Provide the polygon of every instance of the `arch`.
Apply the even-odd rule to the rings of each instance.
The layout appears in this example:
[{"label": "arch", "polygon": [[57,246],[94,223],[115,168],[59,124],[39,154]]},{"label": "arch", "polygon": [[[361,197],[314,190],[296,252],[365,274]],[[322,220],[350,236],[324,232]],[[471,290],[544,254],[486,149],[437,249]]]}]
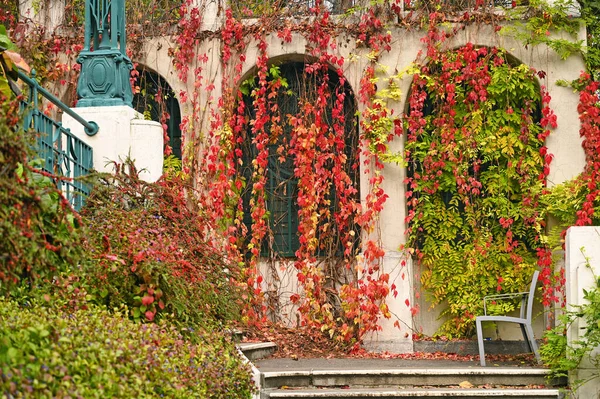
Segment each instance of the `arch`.
[{"label": "arch", "polygon": [[137,69],[139,73],[136,86],[140,89],[134,93],[132,104],[134,109],[143,114],[145,118],[166,124],[167,128],[168,143],[164,144],[170,146],[173,155],[179,159],[182,159],[182,136],[180,127],[181,121],[181,113],[180,106],[174,91],[166,79],[157,72],[145,66],[141,65]]},{"label": "arch", "polygon": [[[454,335],[467,334],[473,330],[471,315],[479,313],[480,297],[502,290],[511,292],[522,288],[523,276],[530,276],[537,262],[535,249],[538,245],[540,226],[535,216],[535,204],[542,189],[540,178],[547,163],[540,151],[545,144],[542,125],[542,91],[534,71],[500,49],[468,44],[445,53],[447,57],[434,60],[422,69],[427,78],[416,76],[409,94],[408,108],[405,112],[408,127],[405,145],[407,152],[407,226],[410,233],[409,246],[417,250],[422,267],[421,284],[430,292],[435,304],[446,302],[449,307],[441,314],[451,316],[440,332]],[[460,278],[473,284],[472,294],[461,291]]]},{"label": "arch", "polygon": [[[270,57],[267,62],[267,66],[280,65],[291,63],[310,64],[319,63],[323,62],[316,57],[305,53],[285,53]],[[342,70],[337,65],[327,62],[327,65],[330,73],[335,73],[340,76],[344,76],[345,82],[355,101],[355,106],[358,110],[358,103],[354,94],[356,91],[348,79],[343,74]],[[239,81],[242,84],[250,79],[254,79],[257,75],[258,69],[255,65],[251,65],[243,74]]]},{"label": "arch", "polygon": [[[300,206],[297,201],[299,176],[295,169],[296,158],[292,147],[295,140],[291,117],[299,117],[309,125],[314,122],[315,115],[305,112],[305,104],[309,103],[316,104],[318,85],[326,84],[328,92],[325,111],[322,115],[323,121],[321,134],[344,133],[343,144],[330,150],[334,154],[343,154],[347,161],[341,172],[345,174],[355,189],[354,196],[359,200],[358,133],[358,125],[356,117],[356,99],[348,83],[339,72],[328,65],[325,71],[311,71],[312,59],[298,53],[274,58],[269,61],[270,74],[269,79],[280,79],[286,83],[276,90],[271,104],[276,106],[270,107],[271,117],[276,116],[277,122],[271,119],[266,127],[270,135],[269,155],[267,171],[268,180],[265,188],[271,235],[263,247],[261,253],[266,256],[293,257],[300,246],[298,234]],[[257,149],[252,141],[254,136],[253,125],[256,115],[252,90],[257,81],[251,74],[257,70],[253,68],[246,75],[241,88],[246,111],[245,118],[247,122],[245,136],[242,147],[244,161],[239,171],[247,182],[251,182],[254,169],[251,161],[257,157]],[[335,183],[332,182],[328,200],[330,205],[327,213],[334,215],[339,211],[341,196],[337,194]],[[248,184],[242,196],[246,226],[251,229],[252,223],[249,210],[252,184]],[[317,252],[324,253],[339,252],[342,248],[333,239],[320,236],[321,246]],[[337,115],[333,110],[339,95],[343,100],[343,116]],[[333,161],[325,163],[324,167],[329,168],[333,167]],[[344,126],[335,124],[343,120]],[[334,225],[335,221],[322,221]]]},{"label": "arch", "polygon": [[[523,64],[528,65],[516,56],[508,51],[502,50],[507,63],[514,67]],[[475,49],[484,48],[490,50],[494,48],[498,48],[492,45],[480,44],[472,44]],[[406,115],[408,115],[410,111],[410,102],[405,100],[403,113]],[[445,52],[451,52],[456,51],[461,48],[465,46],[465,44],[461,44],[453,47]],[[407,93],[406,99],[410,99],[413,88],[413,84],[411,84]],[[539,92],[541,89],[541,85],[538,77],[536,75],[535,80]],[[430,60],[424,63],[427,65],[430,63]]]}]

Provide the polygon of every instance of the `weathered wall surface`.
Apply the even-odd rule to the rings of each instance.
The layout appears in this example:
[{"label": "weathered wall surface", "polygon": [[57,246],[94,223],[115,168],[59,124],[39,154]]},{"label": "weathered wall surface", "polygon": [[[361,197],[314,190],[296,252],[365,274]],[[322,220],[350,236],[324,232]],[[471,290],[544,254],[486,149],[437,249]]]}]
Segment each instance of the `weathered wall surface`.
[{"label": "weathered wall surface", "polygon": [[[513,38],[496,34],[491,27],[473,24],[458,33],[449,44],[449,48],[458,47],[470,42],[478,46],[497,46],[505,49],[520,62],[546,73],[546,79],[539,83],[546,86],[552,98],[551,106],[558,118],[558,125],[547,141],[548,151],[554,155],[548,180],[550,186],[572,178],[583,170],[584,156],[579,135],[579,124],[577,112],[578,96],[570,89],[557,85],[558,80],[576,80],[584,67],[583,60],[578,55],[562,60],[551,50],[543,46],[524,46]],[[384,269],[391,275],[390,284],[395,283],[400,293],[396,298],[389,297],[390,312],[400,320],[400,330],[393,325],[396,319],[382,321],[383,330],[372,339],[372,348],[402,351],[411,351],[411,335],[413,331],[420,331],[428,335],[433,334],[441,322],[437,321],[438,309],[429,311],[425,295],[414,295],[418,290],[418,267],[398,249],[405,242],[406,212],[404,179],[407,172],[402,165],[388,164],[384,171],[385,178],[383,187],[389,198],[379,220],[382,244],[387,254],[384,260]],[[222,71],[220,39],[199,40],[195,52],[199,57],[206,56],[206,62],[195,58],[191,63],[186,83],[179,79],[168,52],[176,46],[170,37],[147,38],[144,44],[141,58],[133,60],[163,76],[180,99],[182,94],[190,97],[200,88],[196,111],[205,116],[195,130],[207,132],[210,121],[210,110],[222,95],[221,83],[224,76],[231,79],[233,71]],[[378,63],[388,70],[380,73],[381,77],[401,71],[410,66],[425,48],[421,40],[424,31],[394,27],[390,29],[393,37],[391,52],[384,52]],[[337,39],[338,47],[330,51],[344,58],[343,73],[356,94],[364,70],[368,63],[369,48],[358,48],[355,40],[340,35]],[[297,32],[290,43],[285,43],[273,33],[266,36],[268,56],[273,63],[302,59],[307,56],[306,40]],[[283,315],[292,324],[298,319],[288,301],[290,293],[296,289],[293,266],[280,267],[280,286],[286,293],[281,307]],[[203,8],[204,30],[211,31],[218,29],[223,17],[214,1]],[[258,53],[257,45],[251,38],[246,48],[242,74],[245,78],[252,75]],[[396,114],[401,115],[407,108],[407,101],[412,78],[408,74],[401,82],[402,98],[391,106]],[[502,339],[520,338],[520,331],[499,326]],[[193,114],[192,101],[181,102],[182,117]],[[370,176],[361,173],[361,192],[366,194]],[[403,150],[403,139],[398,136],[391,145],[393,151]],[[537,334],[541,332],[543,320],[539,317],[536,322]],[[416,304],[421,310],[414,318],[410,310]],[[265,292],[269,291],[270,278],[265,278]],[[262,271],[266,276],[271,272],[265,264]],[[209,91],[205,88],[214,83],[214,89]],[[579,35],[583,38],[583,30]]]},{"label": "weathered wall surface", "polygon": [[[440,309],[430,309],[426,294],[414,295],[418,290],[418,266],[398,251],[400,246],[405,243],[406,213],[404,178],[406,174],[405,167],[389,163],[384,170],[385,179],[382,187],[389,196],[379,222],[383,246],[387,253],[384,263],[385,271],[391,274],[390,282],[395,283],[400,293],[396,298],[389,297],[390,310],[400,321],[400,329],[394,326],[395,316],[390,320],[382,320],[383,330],[372,337],[371,348],[385,350],[409,351],[412,331],[433,335],[441,323],[438,319]],[[558,80],[574,81],[585,68],[581,57],[575,56],[562,60],[551,50],[542,46],[531,46],[527,48],[511,37],[495,35],[491,27],[480,27],[473,25],[462,31],[452,40],[451,47],[458,47],[470,42],[478,46],[495,46],[507,49],[509,53],[521,62],[540,71],[546,72],[547,79],[539,83],[546,86],[552,98],[551,106],[558,118],[558,127],[552,131],[547,143],[550,153],[554,154],[548,181],[549,186],[558,184],[579,174],[584,167],[584,156],[579,135],[579,123],[577,111],[578,97],[571,89],[557,85]],[[424,49],[421,39],[423,31],[395,29],[393,33],[392,51],[382,54],[379,63],[387,68],[389,74],[397,73],[410,66]],[[176,93],[182,91],[193,93],[195,79],[193,72],[195,65],[191,67],[186,85],[177,78],[167,53],[168,48],[173,46],[166,38],[149,40],[144,51],[146,58],[140,61],[165,77]],[[201,42],[196,54],[206,54],[209,62],[201,63],[204,88],[212,82],[216,88],[210,93],[202,92],[200,104],[214,103],[221,95],[220,84],[223,74],[220,63],[220,45],[217,40]],[[336,54],[344,57],[345,62],[342,68],[344,75],[355,92],[358,90],[361,76],[368,63],[368,49],[356,47],[355,41],[339,36]],[[267,50],[271,62],[276,63],[307,58],[306,41],[301,35],[295,33],[291,43],[283,43],[275,34],[267,36]],[[282,283],[283,317],[293,324],[298,319],[288,300],[290,294],[295,288],[293,266],[289,266],[281,277]],[[250,41],[247,47],[243,73],[244,79],[253,75],[258,50],[255,42]],[[407,109],[407,101],[412,76],[407,76],[401,81],[402,99],[391,106],[399,116]],[[489,331],[490,337],[505,339],[521,339],[521,333],[517,326],[507,325],[498,325],[499,336],[495,331]],[[538,306],[535,324],[536,334],[540,337],[545,325],[542,307]],[[396,138],[390,147],[394,151],[403,150],[403,138]],[[367,193],[369,176],[361,173],[361,192]],[[183,115],[191,113],[189,103],[182,106]],[[420,310],[413,318],[410,308],[417,304]],[[407,298],[412,302],[408,307],[405,302]],[[266,266],[262,273],[269,274]]]}]

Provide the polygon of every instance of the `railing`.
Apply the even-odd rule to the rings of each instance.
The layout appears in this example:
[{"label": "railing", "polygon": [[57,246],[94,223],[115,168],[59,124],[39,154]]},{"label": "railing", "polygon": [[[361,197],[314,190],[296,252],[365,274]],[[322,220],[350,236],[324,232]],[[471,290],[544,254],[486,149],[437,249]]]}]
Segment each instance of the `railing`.
[{"label": "railing", "polygon": [[56,183],[74,208],[78,210],[82,207],[85,198],[90,192],[90,186],[79,179],[89,173],[93,167],[93,149],[61,124],[43,113],[40,109],[39,99],[40,95],[82,124],[87,135],[91,136],[97,133],[98,127],[96,123],[86,121],[40,85],[35,78],[35,71],[32,71],[32,78],[19,70],[19,78],[29,86],[27,97],[21,103],[21,110],[23,114],[23,127],[26,131],[31,129],[37,132],[36,144],[38,155],[42,161],[42,170],[56,176]]}]

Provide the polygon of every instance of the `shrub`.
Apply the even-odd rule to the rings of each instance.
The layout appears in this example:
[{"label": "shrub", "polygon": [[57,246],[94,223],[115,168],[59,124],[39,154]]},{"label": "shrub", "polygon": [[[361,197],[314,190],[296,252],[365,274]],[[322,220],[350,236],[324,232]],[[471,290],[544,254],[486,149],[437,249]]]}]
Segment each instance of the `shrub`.
[{"label": "shrub", "polygon": [[236,306],[237,292],[234,282],[235,266],[226,264],[223,255],[205,237],[207,229],[211,229],[211,223],[200,214],[199,210],[190,208],[183,179],[172,177],[155,184],[146,183],[139,179],[132,163],[128,162],[125,168],[118,167],[116,174],[102,177],[87,202],[82,214],[83,223],[87,225],[89,232],[83,247],[94,261],[88,265],[85,271],[89,285],[88,290],[97,302],[112,307],[127,303],[135,319],[150,321],[167,316],[183,326],[204,326],[210,328],[226,324],[229,320],[236,319],[239,313]]},{"label": "shrub", "polygon": [[[0,396],[12,398],[33,397],[140,398],[161,397],[248,398],[253,388],[249,374],[231,344],[210,330],[192,330],[189,326],[214,327],[236,316],[234,290],[228,284],[229,271],[216,250],[203,237],[203,221],[187,208],[182,186],[178,180],[152,185],[143,184],[132,174],[104,178],[117,186],[99,186],[90,200],[85,219],[75,213],[57,189],[51,176],[35,170],[31,137],[18,129],[18,102],[0,101],[0,281]],[[129,319],[130,314],[142,320],[152,320],[157,312],[167,317],[158,323],[137,323]],[[174,323],[188,328],[175,328]],[[95,302],[111,307],[98,306]]]},{"label": "shrub", "polygon": [[[557,326],[544,334],[545,342],[540,349],[541,357],[545,364],[551,368],[550,377],[560,377],[565,376],[579,368],[580,364],[585,360],[589,361],[590,374],[586,380],[570,379],[571,389],[576,390],[582,385],[594,379],[600,379],[600,354],[597,350],[600,346],[600,277],[594,275],[595,285],[583,290],[583,296],[584,302],[580,305],[572,305],[571,310],[565,310],[559,317]],[[578,339],[569,343],[566,335],[567,329],[576,327],[571,325],[578,320]],[[586,256],[586,267],[591,268],[589,261]]]},{"label": "shrub", "polygon": [[0,98],[0,185],[0,263],[0,295],[7,295],[18,285],[22,283],[30,285],[41,279],[51,280],[54,274],[68,268],[70,264],[76,264],[81,256],[78,233],[75,228],[76,216],[55,186],[51,178],[41,173],[30,165],[34,157],[31,151],[33,137],[19,129],[18,122],[19,106],[17,101],[4,101]]},{"label": "shrub", "polygon": [[166,397],[173,398],[249,398],[253,388],[250,374],[234,351],[233,344],[207,336],[201,345],[193,345],[173,328],[163,324],[139,324],[128,319],[126,307],[111,312],[93,304],[89,310],[64,311],[57,304],[46,306],[36,301],[32,302],[33,307],[20,307],[13,301],[0,298],[0,392],[6,397],[21,398],[25,397],[146,398]]}]

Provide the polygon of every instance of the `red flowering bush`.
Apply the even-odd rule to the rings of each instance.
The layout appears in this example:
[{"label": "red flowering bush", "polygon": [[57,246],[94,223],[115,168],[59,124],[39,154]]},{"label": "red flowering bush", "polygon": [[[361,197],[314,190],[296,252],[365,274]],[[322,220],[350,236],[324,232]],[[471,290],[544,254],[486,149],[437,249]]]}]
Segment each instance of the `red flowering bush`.
[{"label": "red flowering bush", "polygon": [[78,262],[82,256],[78,246],[79,238],[75,225],[77,218],[75,214],[57,189],[52,179],[35,168],[35,157],[31,150],[34,136],[21,131],[19,124],[19,103],[15,100],[9,100],[0,93],[0,200],[0,287],[0,294],[8,294],[21,285],[32,286],[43,281],[50,281],[59,272],[68,269],[70,265]]},{"label": "red flowering bush", "polygon": [[238,266],[226,263],[224,257],[206,237],[206,233],[213,228],[211,221],[202,215],[199,209],[191,208],[186,196],[191,192],[180,178],[174,177],[152,184],[139,180],[132,165],[128,163],[129,172],[119,169],[115,175],[102,176],[82,211],[82,221],[89,230],[83,245],[91,260],[84,271],[88,292],[93,295],[95,301],[111,307],[126,303],[130,308],[134,318],[149,321],[164,317],[168,317],[185,326],[209,326],[215,323],[224,325],[238,316],[236,301],[238,297],[235,281]]}]

